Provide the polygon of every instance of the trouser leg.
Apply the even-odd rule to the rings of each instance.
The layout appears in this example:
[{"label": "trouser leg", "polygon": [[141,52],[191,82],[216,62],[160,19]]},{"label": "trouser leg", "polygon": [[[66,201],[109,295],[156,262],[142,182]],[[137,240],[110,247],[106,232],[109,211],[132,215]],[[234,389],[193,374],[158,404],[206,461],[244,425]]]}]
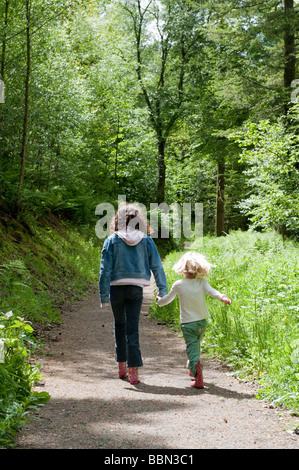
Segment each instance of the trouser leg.
[{"label": "trouser leg", "polygon": [[115,358],[117,362],[127,362],[127,352],[126,329],[126,315],[124,289],[122,288],[126,286],[111,286],[110,291],[110,301],[113,314],[114,318],[114,327],[115,349]]},{"label": "trouser leg", "polygon": [[207,324],[206,320],[201,320],[199,321],[181,324],[182,331],[186,345],[186,350],[189,361],[189,368],[194,377],[197,371],[197,364],[200,360],[201,348],[201,343],[203,339],[205,332]]},{"label": "trouser leg", "polygon": [[126,305],[127,336],[128,363],[128,367],[140,367],[143,365],[139,339],[139,327],[140,313],[142,304],[143,296],[143,290],[141,286],[127,286]]},{"label": "trouser leg", "polygon": [[115,353],[116,359],[119,362],[123,362],[127,361],[129,367],[139,367],[143,365],[142,360],[139,341],[139,322],[143,296],[143,290],[141,286],[127,285],[122,285],[118,286],[111,286],[110,291],[110,300],[114,318]]}]

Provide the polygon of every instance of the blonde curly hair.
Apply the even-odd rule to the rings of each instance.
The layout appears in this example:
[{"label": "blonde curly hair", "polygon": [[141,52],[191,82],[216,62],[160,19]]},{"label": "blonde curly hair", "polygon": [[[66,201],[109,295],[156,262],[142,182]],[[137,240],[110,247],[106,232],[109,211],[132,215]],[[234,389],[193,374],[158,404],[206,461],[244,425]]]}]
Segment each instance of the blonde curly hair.
[{"label": "blonde curly hair", "polygon": [[190,251],[185,253],[173,267],[173,270],[178,274],[186,274],[189,278],[204,277],[209,275],[211,268],[215,266],[208,262],[204,255],[196,252]]}]

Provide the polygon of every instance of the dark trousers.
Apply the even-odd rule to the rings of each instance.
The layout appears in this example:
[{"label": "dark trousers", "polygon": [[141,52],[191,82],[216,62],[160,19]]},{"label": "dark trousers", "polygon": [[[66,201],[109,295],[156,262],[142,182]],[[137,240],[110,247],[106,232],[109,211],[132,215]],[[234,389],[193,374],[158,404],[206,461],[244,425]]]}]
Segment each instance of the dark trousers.
[{"label": "dark trousers", "polygon": [[139,367],[143,365],[142,360],[139,342],[139,322],[143,296],[143,291],[142,287],[133,285],[110,286],[110,301],[114,317],[115,352],[115,357],[117,362],[127,362],[128,367]]}]

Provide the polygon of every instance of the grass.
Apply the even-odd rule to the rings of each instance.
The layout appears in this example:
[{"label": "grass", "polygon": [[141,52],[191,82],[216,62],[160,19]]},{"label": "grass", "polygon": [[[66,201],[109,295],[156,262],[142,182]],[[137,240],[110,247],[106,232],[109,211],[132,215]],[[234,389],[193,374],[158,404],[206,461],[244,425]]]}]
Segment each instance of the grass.
[{"label": "grass", "polygon": [[13,312],[33,322],[42,323],[50,323],[60,321],[60,307],[64,302],[81,298],[89,293],[89,285],[95,282],[98,276],[100,255],[99,241],[82,235],[69,224],[58,219],[52,218],[46,222],[32,224],[29,231],[15,222],[7,227],[0,225],[0,290],[1,296],[0,307],[3,312],[13,310]]},{"label": "grass", "polygon": [[[254,380],[259,384],[259,397],[264,398],[277,405],[286,406],[295,413],[299,413],[299,396],[298,392],[299,370],[299,315],[298,292],[299,270],[299,246],[297,242],[289,240],[283,242],[280,236],[274,233],[259,233],[238,231],[221,238],[204,237],[203,244],[194,242],[190,249],[202,252],[215,266],[209,278],[210,284],[221,292],[226,293],[232,300],[232,305],[228,307],[216,300],[206,297],[211,316],[206,333],[204,347],[206,354],[216,357],[230,365],[238,377]],[[161,309],[154,304],[151,308],[151,314],[160,320],[179,329],[179,305],[177,300]],[[181,257],[182,251],[166,256],[164,264],[169,286],[179,277],[172,270],[172,266]]]}]

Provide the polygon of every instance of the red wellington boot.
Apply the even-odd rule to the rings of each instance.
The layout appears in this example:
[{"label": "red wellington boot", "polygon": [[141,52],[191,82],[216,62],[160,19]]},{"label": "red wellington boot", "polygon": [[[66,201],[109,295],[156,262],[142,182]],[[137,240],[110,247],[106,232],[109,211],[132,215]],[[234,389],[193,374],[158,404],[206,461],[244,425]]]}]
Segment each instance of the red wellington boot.
[{"label": "red wellington boot", "polygon": [[126,362],[120,362],[118,363],[119,365],[119,378],[123,380],[127,378],[127,366]]},{"label": "red wellington boot", "polygon": [[138,384],[140,382],[139,377],[138,367],[129,367],[128,372],[129,370],[129,378],[130,384]]},{"label": "red wellington boot", "polygon": [[197,369],[195,377],[195,380],[191,382],[191,386],[195,388],[203,389],[204,387],[203,377],[202,373],[202,369],[200,361],[198,361],[197,365]]}]

